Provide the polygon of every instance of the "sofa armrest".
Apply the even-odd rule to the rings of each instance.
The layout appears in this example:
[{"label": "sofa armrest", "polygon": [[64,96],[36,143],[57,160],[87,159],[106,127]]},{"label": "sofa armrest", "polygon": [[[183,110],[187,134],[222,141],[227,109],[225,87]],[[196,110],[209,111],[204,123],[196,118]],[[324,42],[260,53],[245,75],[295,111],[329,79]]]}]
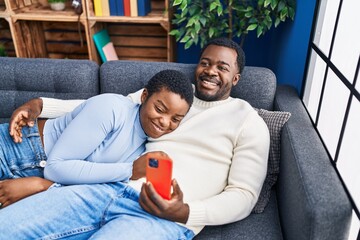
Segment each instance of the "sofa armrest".
[{"label": "sofa armrest", "polygon": [[293,87],[287,86],[278,86],[274,104],[274,109],[280,111],[287,111],[292,113],[291,118],[284,127],[282,131],[281,142],[281,151],[280,172],[277,187],[277,192],[280,218],[284,239],[308,240],[315,239],[348,239],[352,210],[351,204],[346,194],[341,182],[319,137],[301,100]]}]

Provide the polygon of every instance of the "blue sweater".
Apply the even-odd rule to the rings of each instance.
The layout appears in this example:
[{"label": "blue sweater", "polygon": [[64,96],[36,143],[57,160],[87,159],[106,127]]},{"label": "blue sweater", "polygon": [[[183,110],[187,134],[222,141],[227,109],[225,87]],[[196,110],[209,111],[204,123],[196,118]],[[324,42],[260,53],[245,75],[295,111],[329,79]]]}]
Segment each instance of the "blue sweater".
[{"label": "blue sweater", "polygon": [[142,128],[140,123],[139,114],[140,104],[135,104],[129,99],[121,95],[111,94],[102,94],[89,99],[76,108],[71,112],[59,118],[46,121],[44,129],[44,141],[45,151],[48,157],[44,172],[45,178],[63,184],[84,184],[123,181],[128,181],[132,173],[132,165],[134,160],[144,152],[147,137]]}]

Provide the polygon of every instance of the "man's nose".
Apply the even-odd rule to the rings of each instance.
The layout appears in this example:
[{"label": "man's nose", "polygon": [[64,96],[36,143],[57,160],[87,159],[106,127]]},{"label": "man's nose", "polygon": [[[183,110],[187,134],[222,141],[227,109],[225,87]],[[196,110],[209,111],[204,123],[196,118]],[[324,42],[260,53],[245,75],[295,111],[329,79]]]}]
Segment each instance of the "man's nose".
[{"label": "man's nose", "polygon": [[211,76],[216,75],[217,75],[217,70],[216,65],[212,65],[208,66],[205,70],[205,74],[206,73]]}]

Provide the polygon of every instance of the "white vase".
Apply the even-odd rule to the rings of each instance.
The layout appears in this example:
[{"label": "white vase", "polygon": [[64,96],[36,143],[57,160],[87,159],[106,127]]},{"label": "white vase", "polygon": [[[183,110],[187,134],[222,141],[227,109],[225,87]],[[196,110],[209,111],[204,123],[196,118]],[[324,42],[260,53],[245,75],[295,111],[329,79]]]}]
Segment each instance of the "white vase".
[{"label": "white vase", "polygon": [[65,9],[65,3],[63,2],[57,2],[55,3],[50,3],[50,5],[51,9],[56,11],[60,11]]}]

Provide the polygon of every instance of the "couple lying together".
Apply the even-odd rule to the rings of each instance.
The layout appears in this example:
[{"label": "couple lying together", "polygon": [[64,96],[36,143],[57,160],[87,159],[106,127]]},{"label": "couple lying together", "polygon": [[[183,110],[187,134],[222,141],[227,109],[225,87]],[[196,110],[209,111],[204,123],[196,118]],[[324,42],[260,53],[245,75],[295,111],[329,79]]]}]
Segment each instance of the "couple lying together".
[{"label": "couple lying together", "polygon": [[[143,89],[126,97],[116,94],[102,94],[84,101],[72,111],[60,117],[45,121],[32,119],[45,115],[49,106],[60,108],[70,102],[45,98],[32,100],[15,111],[9,123],[0,125],[0,159],[1,163],[0,182],[0,220],[2,224],[0,238],[29,239],[177,239],[192,239],[206,225],[220,225],[240,220],[248,216],[257,202],[266,174],[270,138],[267,126],[254,109],[245,101],[230,97],[231,88],[240,80],[245,61],[244,53],[237,43],[225,38],[211,40],[204,48],[195,73],[194,89],[189,79],[180,72],[173,70],[164,70],[152,77]],[[163,199],[145,179],[147,152],[165,152],[173,159],[172,195],[170,200]]]}]

